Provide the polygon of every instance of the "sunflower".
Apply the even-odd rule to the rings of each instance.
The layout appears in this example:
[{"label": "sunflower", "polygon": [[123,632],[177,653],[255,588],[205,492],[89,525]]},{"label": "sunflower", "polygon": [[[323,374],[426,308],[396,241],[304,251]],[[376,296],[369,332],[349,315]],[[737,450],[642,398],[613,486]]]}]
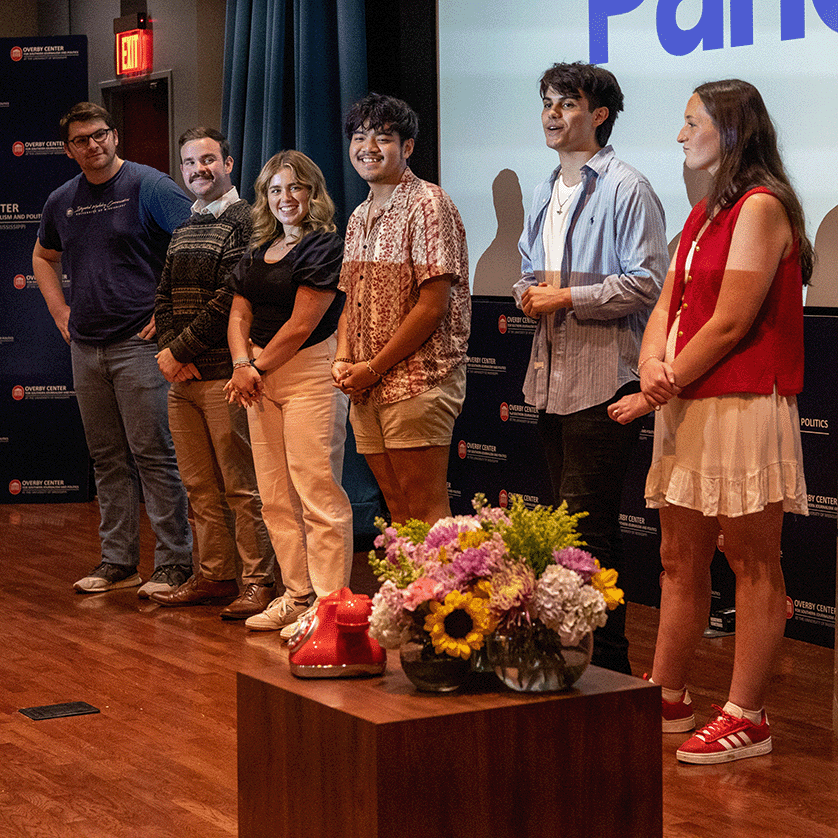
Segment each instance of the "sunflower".
[{"label": "sunflower", "polygon": [[491,632],[491,622],[488,610],[488,600],[483,597],[476,597],[471,593],[464,594],[454,590],[447,594],[443,603],[432,601],[430,605],[431,613],[426,616],[424,628],[428,633],[437,653],[444,653],[454,657],[468,658],[474,650],[481,648],[484,642],[485,635]]}]

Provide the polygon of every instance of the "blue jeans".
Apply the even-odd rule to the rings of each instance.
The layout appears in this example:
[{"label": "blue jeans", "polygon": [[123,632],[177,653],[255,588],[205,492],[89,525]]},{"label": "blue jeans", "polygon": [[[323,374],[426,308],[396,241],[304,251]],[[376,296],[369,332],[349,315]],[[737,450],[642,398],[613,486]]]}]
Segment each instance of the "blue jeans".
[{"label": "blue jeans", "polygon": [[140,557],[139,514],[141,480],[146,510],[156,537],[154,568],[171,564],[192,565],[192,535],[187,516],[187,495],[180,478],[168,423],[167,396],[169,385],[159,371],[155,357],[157,343],[132,336],[126,340],[105,346],[72,342],[71,347],[74,385],[89,450],[93,460],[101,518],[100,533],[102,561],[136,568]]},{"label": "blue jeans", "polygon": [[[560,415],[539,411],[538,426],[549,470],[555,505],[566,501],[569,515],[584,511],[589,514],[579,520],[577,528],[589,551],[604,568],[612,568],[623,573],[623,552],[619,516],[624,478],[639,436],[640,424],[637,420],[626,425],[619,424],[607,415],[607,406],[630,392],[639,390],[636,381],[623,386],[608,402],[570,414]],[[595,630],[593,664],[609,669],[630,674],[625,633],[625,604],[609,613],[606,625]]]}]

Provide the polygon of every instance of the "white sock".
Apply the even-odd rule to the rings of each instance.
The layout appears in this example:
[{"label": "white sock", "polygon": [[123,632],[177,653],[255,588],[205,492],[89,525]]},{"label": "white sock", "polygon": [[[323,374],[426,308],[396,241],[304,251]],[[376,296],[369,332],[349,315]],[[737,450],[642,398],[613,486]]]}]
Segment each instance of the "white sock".
[{"label": "white sock", "polygon": [[759,725],[762,720],[762,708],[756,711],[743,708],[728,700],[723,708],[724,712],[737,718],[744,718],[755,725]]},{"label": "white sock", "polygon": [[[685,686],[679,690],[675,690],[663,687],[661,687],[661,694],[663,699],[669,703],[677,703],[683,700],[688,704],[691,703]],[[649,684],[655,684],[652,678],[648,677],[647,679]]]},{"label": "white sock", "polygon": [[687,703],[690,703],[685,687],[679,690],[675,690],[663,687],[661,687],[661,694],[663,699],[669,703],[677,703],[683,700]]}]

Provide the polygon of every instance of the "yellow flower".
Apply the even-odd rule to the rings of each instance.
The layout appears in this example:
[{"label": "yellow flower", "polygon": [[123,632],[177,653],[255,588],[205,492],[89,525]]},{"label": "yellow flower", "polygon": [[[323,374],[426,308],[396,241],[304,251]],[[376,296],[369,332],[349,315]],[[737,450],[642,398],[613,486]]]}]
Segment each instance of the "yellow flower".
[{"label": "yellow flower", "polygon": [[489,634],[497,628],[498,621],[498,617],[491,613],[489,609],[490,602],[494,591],[491,582],[487,579],[480,579],[474,586],[472,590],[475,598],[486,600],[486,618],[487,624],[485,634]]},{"label": "yellow flower", "polygon": [[481,579],[473,586],[473,593],[477,598],[490,599],[493,592],[492,583],[487,579]]},{"label": "yellow flower", "polygon": [[426,616],[424,627],[431,639],[437,653],[444,653],[454,657],[468,658],[474,650],[481,648],[486,634],[491,633],[491,622],[488,611],[488,600],[482,597],[476,597],[471,593],[464,594],[457,591],[451,591],[442,603],[433,600],[430,604],[431,613]]},{"label": "yellow flower", "polygon": [[477,548],[489,538],[489,533],[481,529],[477,530],[460,532],[458,535],[458,541],[460,549],[464,551],[469,548]]},{"label": "yellow flower", "polygon": [[613,569],[602,569],[597,559],[595,563],[599,570],[591,579],[592,586],[602,594],[609,610],[613,610],[619,605],[624,603],[624,591],[616,586],[618,575],[617,571]]}]

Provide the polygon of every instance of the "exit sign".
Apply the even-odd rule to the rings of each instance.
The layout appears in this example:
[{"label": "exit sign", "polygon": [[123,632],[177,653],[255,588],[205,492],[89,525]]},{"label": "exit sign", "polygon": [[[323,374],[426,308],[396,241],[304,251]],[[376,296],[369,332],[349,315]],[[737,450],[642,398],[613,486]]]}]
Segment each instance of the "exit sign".
[{"label": "exit sign", "polygon": [[147,29],[136,29],[115,34],[115,63],[117,76],[132,75],[147,73],[153,69],[153,46],[152,31]]}]

